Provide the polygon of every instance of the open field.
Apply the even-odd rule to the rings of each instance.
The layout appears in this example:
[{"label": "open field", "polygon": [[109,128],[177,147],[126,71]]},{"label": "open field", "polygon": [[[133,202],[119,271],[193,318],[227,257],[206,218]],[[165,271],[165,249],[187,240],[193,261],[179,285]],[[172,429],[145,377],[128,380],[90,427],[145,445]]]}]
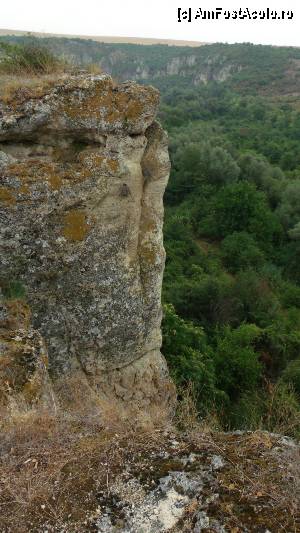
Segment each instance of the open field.
[{"label": "open field", "polygon": [[[46,33],[30,32],[31,35],[38,37],[55,37],[78,38],[86,40],[93,40],[98,42],[107,43],[122,43],[137,44],[146,45],[165,44],[171,46],[187,46],[196,47],[201,46],[208,43],[194,41],[174,40],[154,38],[131,37],[113,36],[94,36],[80,35],[58,34]],[[0,36],[9,35],[27,35],[29,32],[18,30],[0,29]]]}]

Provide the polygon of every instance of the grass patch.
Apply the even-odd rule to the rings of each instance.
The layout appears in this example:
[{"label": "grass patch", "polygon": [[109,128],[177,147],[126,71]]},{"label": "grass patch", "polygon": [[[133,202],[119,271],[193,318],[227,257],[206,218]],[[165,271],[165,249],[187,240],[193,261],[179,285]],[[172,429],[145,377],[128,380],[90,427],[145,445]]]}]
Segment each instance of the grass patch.
[{"label": "grass patch", "polygon": [[66,70],[67,66],[66,62],[58,58],[50,51],[45,47],[34,42],[30,44],[19,45],[0,42],[0,74],[19,75],[41,75],[61,72]]},{"label": "grass patch", "polygon": [[[117,479],[138,479],[147,492],[155,487],[159,479],[174,471],[191,472],[196,475],[201,475],[204,465],[209,465],[214,455],[222,456],[224,467],[212,477],[204,478],[203,488],[187,508],[180,531],[184,533],[190,532],[195,521],[197,512],[204,504],[210,519],[217,519],[226,526],[226,531],[247,531],[250,525],[252,531],[299,531],[299,516],[297,510],[299,461],[297,457],[297,448],[282,445],[280,436],[263,432],[228,434],[194,429],[184,434],[171,428],[140,430],[133,421],[126,427],[105,427],[95,418],[81,417],[59,412],[55,416],[47,411],[31,411],[0,417],[0,530],[19,532],[27,531],[38,532],[43,530],[74,532],[94,531],[95,523],[103,505],[109,505],[117,515],[121,511],[113,499],[112,487]],[[190,465],[180,460],[194,454],[194,460]]]}]

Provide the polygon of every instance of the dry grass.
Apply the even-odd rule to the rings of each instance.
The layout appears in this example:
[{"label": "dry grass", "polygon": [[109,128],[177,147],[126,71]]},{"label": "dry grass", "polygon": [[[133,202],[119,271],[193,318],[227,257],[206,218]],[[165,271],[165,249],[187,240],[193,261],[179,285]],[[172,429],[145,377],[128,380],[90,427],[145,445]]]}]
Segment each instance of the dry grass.
[{"label": "dry grass", "polygon": [[[24,73],[19,75],[12,74],[8,75],[0,72],[0,103],[9,104],[20,104],[29,99],[36,99],[41,98],[47,94],[52,88],[68,79],[71,75],[75,75],[79,72],[78,69],[72,68],[74,69],[69,68],[64,72],[60,72],[40,75],[30,74],[31,73],[24,75]],[[90,74],[94,75],[101,74],[101,69],[96,65],[88,65],[84,71],[87,75]]]},{"label": "dry grass", "polygon": [[189,432],[197,431],[199,433],[204,433],[204,434],[219,430],[222,426],[218,418],[217,414],[212,411],[208,416],[201,417],[197,405],[196,393],[194,384],[191,382],[185,386],[178,390],[179,400],[177,404],[176,415],[174,421],[175,424],[180,431]]},{"label": "dry grass", "polygon": [[[214,518],[226,525],[226,531],[237,533],[244,531],[260,532],[265,531],[293,533],[300,531],[299,499],[300,493],[300,473],[299,450],[295,448],[284,448],[281,444],[281,436],[260,431],[236,434],[232,433],[218,433],[204,434],[195,432],[188,436],[188,440],[193,444],[192,448],[194,452],[201,454],[205,457],[211,452],[223,458],[225,465],[218,473],[217,477],[218,485],[215,489],[219,496],[210,503],[206,512],[210,518]],[[203,491],[203,496],[211,497],[211,486],[205,485]],[[189,531],[183,527],[181,533]]]},{"label": "dry grass", "polygon": [[[259,532],[267,530],[276,532],[297,533],[300,529],[299,499],[300,495],[300,461],[298,448],[282,447],[280,435],[292,430],[291,423],[299,424],[299,418],[294,412],[292,417],[287,401],[282,401],[276,386],[270,392],[269,409],[265,416],[272,430],[276,429],[277,433],[271,433],[262,430],[227,433],[219,431],[222,426],[217,416],[212,415],[203,419],[199,418],[196,403],[195,392],[191,384],[181,392],[175,420],[180,431],[184,432],[187,451],[199,454],[206,460],[210,453],[222,457],[226,465],[218,474],[218,488],[214,490],[220,495],[208,507],[207,514],[212,519],[216,519],[225,524],[230,532],[239,533],[246,530]],[[187,533],[191,531],[199,506],[193,500],[182,524],[182,533]],[[204,496],[211,497],[213,488],[207,484],[204,488]]]},{"label": "dry grass", "polygon": [[167,428],[165,423],[166,415],[162,411],[143,416],[136,411],[122,408],[116,402],[100,400],[80,374],[60,383],[56,382],[55,395],[57,402],[52,410],[40,406],[31,408],[15,396],[11,400],[9,405],[0,409],[0,531],[16,533],[41,531],[44,527],[50,531],[65,527],[72,532],[86,531],[84,523],[88,520],[92,521],[97,515],[99,491],[109,494],[109,486],[117,475],[123,472],[127,465],[140,460],[141,455],[150,455],[152,449],[158,449],[161,445],[161,427]]},{"label": "dry grass", "polygon": [[263,429],[278,433],[295,437],[299,439],[300,435],[300,415],[298,398],[291,384],[280,383],[274,384],[270,383],[268,387],[268,396],[266,404],[266,410],[262,424]]},{"label": "dry grass", "polygon": [[57,84],[60,79],[65,79],[70,75],[66,73],[43,75],[24,75],[17,76],[13,74],[9,75],[0,73],[0,101],[6,104],[12,101],[18,103],[22,103],[23,100],[31,98],[39,98],[45,95],[53,87]]},{"label": "dry grass", "polygon": [[20,75],[49,74],[63,72],[68,68],[68,64],[64,61],[53,54],[50,50],[35,39],[32,39],[31,42],[24,44],[14,44],[3,41],[0,40],[0,72],[9,74]]},{"label": "dry grass", "polygon": [[50,527],[68,525],[71,531],[81,531],[81,526],[87,518],[93,516],[98,506],[98,492],[107,490],[114,477],[123,471],[126,463],[133,460],[142,449],[145,453],[158,443],[157,439],[158,433],[151,428],[150,432],[135,429],[133,420],[131,427],[119,427],[119,433],[115,433],[117,428],[103,427],[99,420],[82,418],[64,414],[54,415],[46,411],[30,411],[16,416],[2,424],[0,444],[1,457],[0,468],[0,530],[13,532],[36,531],[45,524]]},{"label": "dry grass", "polygon": [[93,524],[99,512],[99,502],[103,496],[109,501],[111,487],[116,478],[126,471],[146,485],[155,482],[173,470],[184,469],[179,458],[194,453],[199,458],[192,468],[200,468],[215,455],[222,456],[226,466],[216,473],[216,481],[213,485],[208,481],[197,498],[190,502],[183,521],[181,531],[189,531],[202,500],[218,493],[220,497],[209,502],[207,513],[228,526],[228,531],[241,532],[251,523],[252,531],[285,531],[290,533],[298,531],[297,499],[299,462],[295,462],[295,454],[278,453],[279,437],[261,432],[238,434],[215,433],[206,427],[205,431],[194,426],[192,430],[184,433],[164,428],[139,429],[134,419],[116,425],[114,416],[112,426],[103,426],[96,417],[82,417],[59,412],[55,417],[50,411],[15,412],[11,418],[2,419],[0,446],[1,455],[0,468],[0,531],[19,533],[27,531],[35,532],[47,530],[73,532],[93,531]]},{"label": "dry grass", "polygon": [[[0,99],[5,103],[9,102],[13,99],[18,103],[23,103],[23,101],[29,98],[39,98],[45,94],[57,81],[71,74],[77,74],[78,68],[57,57],[37,40],[33,39],[31,43],[20,45],[15,45],[0,41]],[[90,73],[96,73],[96,67],[91,67]]]}]

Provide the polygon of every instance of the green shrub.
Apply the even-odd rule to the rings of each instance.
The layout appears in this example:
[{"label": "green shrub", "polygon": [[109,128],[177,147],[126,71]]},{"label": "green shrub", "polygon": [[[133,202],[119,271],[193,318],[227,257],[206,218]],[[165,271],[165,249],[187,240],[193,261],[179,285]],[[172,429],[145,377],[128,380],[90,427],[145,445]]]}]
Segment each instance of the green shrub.
[{"label": "green shrub", "polygon": [[39,44],[34,41],[30,44],[19,45],[11,44],[4,42],[0,42],[0,73],[19,75],[31,75],[48,74],[66,69],[66,63],[57,58],[45,47]]},{"label": "green shrub", "polygon": [[300,287],[297,285],[291,282],[287,281],[282,281],[279,286],[280,290],[280,299],[283,304],[287,307],[295,307],[300,308]]},{"label": "green shrub", "polygon": [[282,196],[282,201],[278,209],[278,215],[283,224],[285,228],[290,229],[294,227],[299,222],[300,214],[300,181],[299,179],[289,183],[286,188]]},{"label": "green shrub", "polygon": [[273,167],[264,157],[250,152],[247,152],[242,154],[238,160],[239,165],[241,170],[240,179],[245,180],[256,185],[258,189],[264,191],[273,207],[277,206],[281,198],[282,192],[284,188],[285,177],[282,171],[279,167]]},{"label": "green shrub", "polygon": [[200,411],[207,411],[208,407],[213,405],[217,391],[215,387],[215,378],[214,367],[212,357],[208,347],[203,329],[194,325],[190,322],[185,321],[176,314],[173,306],[169,304],[164,306],[164,317],[162,325],[163,337],[163,342],[162,351],[167,360],[171,374],[176,384],[180,387],[188,386],[192,384]]},{"label": "green shrub", "polygon": [[264,261],[264,254],[259,248],[253,237],[246,232],[235,232],[224,239],[221,246],[221,252],[226,266],[231,272],[236,273],[237,271],[251,267],[256,268],[262,265]]},{"label": "green shrub", "polygon": [[245,181],[228,185],[222,188],[216,196],[214,206],[214,214],[216,225],[217,236],[221,237],[225,237],[235,232],[247,232],[255,237],[258,242],[268,247],[274,238],[278,238],[281,233],[281,227],[276,217],[272,212],[268,205],[264,193],[258,191],[254,185]]},{"label": "green shrub", "polygon": [[225,275],[209,275],[199,270],[199,274],[193,277],[176,279],[168,290],[167,295],[171,300],[177,312],[186,319],[193,319],[203,326],[209,329],[220,323],[230,323],[235,320],[236,316],[239,312],[236,308],[236,301],[235,297],[231,298],[233,281]]},{"label": "green shrub", "polygon": [[264,328],[260,344],[261,350],[265,355],[265,369],[264,371],[268,378],[274,381],[278,379],[290,361],[298,357],[300,350],[300,318],[298,310],[294,308],[290,308],[277,316]]},{"label": "green shrub", "polygon": [[258,359],[258,355],[254,348],[254,342],[258,339],[261,334],[261,330],[253,324],[244,324],[233,330],[229,327],[225,327],[223,331],[217,336],[217,344],[214,356],[215,369],[217,380],[217,387],[221,390],[225,392],[231,401],[236,401],[240,396],[246,392],[255,390],[258,384],[262,374],[262,367]]},{"label": "green shrub", "polygon": [[229,297],[235,300],[238,312],[237,317],[240,322],[246,321],[251,323],[255,323],[261,327],[267,327],[271,321],[276,319],[280,310],[280,304],[276,294],[273,290],[268,280],[259,275],[258,273],[252,270],[245,270],[238,273],[233,287]]},{"label": "green shrub", "polygon": [[298,400],[292,387],[288,384],[282,382],[275,384],[268,383],[265,390],[256,390],[243,394],[237,403],[232,406],[227,416],[228,422],[228,428],[235,428],[251,430],[255,430],[259,429],[282,434],[296,438],[300,438],[300,405]]},{"label": "green shrub", "polygon": [[300,400],[300,359],[296,359],[296,360],[290,362],[283,372],[282,374],[282,378],[283,382],[284,382],[291,385],[294,389]]},{"label": "green shrub", "polygon": [[300,405],[296,395],[292,387],[288,384],[281,382],[271,386],[265,400],[265,413],[263,421],[263,428],[270,431],[298,438],[300,437]]}]

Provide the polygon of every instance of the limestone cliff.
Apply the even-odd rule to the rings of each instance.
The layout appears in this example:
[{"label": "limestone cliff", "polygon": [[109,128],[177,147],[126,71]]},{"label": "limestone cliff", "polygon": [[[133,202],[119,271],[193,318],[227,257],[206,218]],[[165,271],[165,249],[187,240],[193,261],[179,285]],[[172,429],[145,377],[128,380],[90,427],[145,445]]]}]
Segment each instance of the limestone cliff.
[{"label": "limestone cliff", "polygon": [[[45,342],[49,359],[49,372],[56,385],[70,403],[80,392],[107,399],[114,397],[125,403],[145,407],[153,403],[169,405],[174,393],[165,362],[160,352],[161,338],[161,287],[165,256],[162,235],[163,211],[163,196],[170,168],[166,134],[155,120],[160,97],[156,89],[126,82],[116,87],[109,75],[91,76],[81,75],[25,88],[16,88],[0,102],[0,152],[1,286],[4,297],[2,305],[8,307],[5,298],[16,284],[26,293],[26,303],[31,311],[33,328]],[[7,345],[2,342],[2,357],[7,357]],[[76,376],[76,388],[67,385]]]}]

